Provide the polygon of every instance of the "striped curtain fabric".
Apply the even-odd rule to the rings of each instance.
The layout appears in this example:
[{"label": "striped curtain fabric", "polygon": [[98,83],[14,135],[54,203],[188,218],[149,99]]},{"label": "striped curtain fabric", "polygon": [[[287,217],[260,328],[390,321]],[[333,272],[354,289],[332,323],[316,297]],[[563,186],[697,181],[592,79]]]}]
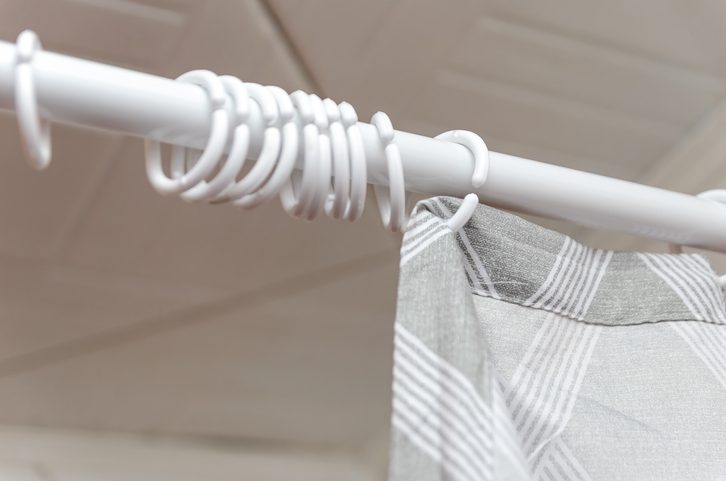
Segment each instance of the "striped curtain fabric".
[{"label": "striped curtain fabric", "polygon": [[390,480],[481,480],[726,480],[726,312],[716,276],[703,255],[614,252],[586,247],[565,236],[483,205],[463,229],[453,234],[444,223],[459,206],[459,199],[437,197],[418,204],[403,240],[395,341]]}]

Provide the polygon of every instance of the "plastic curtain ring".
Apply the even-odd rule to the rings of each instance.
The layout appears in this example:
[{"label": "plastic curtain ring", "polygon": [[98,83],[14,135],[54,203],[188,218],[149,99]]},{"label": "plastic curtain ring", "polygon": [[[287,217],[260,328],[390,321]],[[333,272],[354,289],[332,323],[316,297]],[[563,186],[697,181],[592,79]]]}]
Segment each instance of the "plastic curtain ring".
[{"label": "plastic curtain ring", "polygon": [[[474,161],[474,165],[471,182],[473,187],[481,187],[486,181],[489,170],[489,152],[486,144],[480,136],[472,132],[463,130],[453,130],[442,133],[435,137],[435,139],[456,143],[465,147],[471,152]],[[447,224],[450,229],[455,232],[462,228],[470,219],[474,213],[479,202],[478,194],[473,193],[466,195],[462,203],[455,213],[447,220]]]},{"label": "plastic curtain ring", "polygon": [[297,127],[295,123],[295,109],[289,95],[282,88],[274,86],[266,87],[272,94],[277,104],[279,112],[279,120],[282,124],[282,146],[280,154],[273,172],[268,179],[266,183],[255,192],[247,195],[234,202],[235,205],[245,208],[252,208],[277,194],[283,187],[292,173],[297,158],[299,142],[299,136]]},{"label": "plastic curtain ring", "polygon": [[341,120],[341,114],[338,106],[333,100],[326,98],[323,102],[329,124],[332,158],[333,192],[328,195],[325,207],[326,214],[335,219],[344,219],[349,204],[350,184],[350,162],[347,136]]},{"label": "plastic curtain ring", "polygon": [[309,96],[316,124],[319,130],[318,141],[319,146],[318,155],[318,169],[317,187],[316,192],[310,207],[308,219],[311,220],[318,216],[324,207],[330,190],[332,164],[331,166],[331,142],[328,136],[328,131],[329,125],[327,115],[322,101],[319,96],[312,94]]},{"label": "plastic curtain ring", "polygon": [[278,124],[279,114],[277,104],[272,94],[264,86],[254,83],[246,83],[251,98],[259,105],[266,127],[264,132],[262,149],[255,164],[243,178],[223,191],[216,202],[236,201],[248,194],[255,192],[269,176],[276,164],[281,145],[281,132]]},{"label": "plastic curtain ring", "polygon": [[50,166],[52,149],[51,146],[50,123],[40,118],[39,114],[32,63],[35,53],[43,49],[38,37],[33,31],[25,30],[17,38],[16,44],[15,85],[14,99],[17,118],[22,141],[28,163],[34,170],[42,170]]},{"label": "plastic curtain ring", "polygon": [[302,174],[292,173],[280,192],[280,199],[284,209],[290,216],[308,218],[311,204],[317,192],[318,184],[319,158],[318,126],[314,123],[315,117],[308,94],[298,89],[290,95],[291,100],[298,113],[303,129],[302,141],[303,145],[303,169]]},{"label": "plastic curtain ring", "polygon": [[[696,195],[697,197],[722,204],[726,204],[726,190],[722,189],[715,189],[709,190]],[[668,244],[670,253],[679,254],[683,252],[682,248],[679,244]],[[726,275],[717,276],[719,285],[722,289],[726,289]]]},{"label": "plastic curtain ring", "polygon": [[[148,179],[157,192],[163,195],[179,193],[189,189],[200,182],[213,171],[222,155],[227,142],[229,122],[228,114],[224,108],[226,97],[225,90],[222,83],[214,73],[207,70],[194,70],[181,75],[176,81],[195,84],[202,87],[207,94],[212,111],[212,119],[210,133],[206,147],[195,165],[187,172],[180,176],[171,178],[166,176],[163,170],[161,155],[161,144],[157,140],[145,139],[146,170]],[[186,149],[176,146],[172,151],[172,156],[178,159],[186,153]],[[172,164],[179,164],[178,160],[173,159]]]},{"label": "plastic curtain ring", "polygon": [[[181,197],[186,201],[195,202],[214,199],[225,189],[234,182],[236,177],[243,167],[248,153],[250,142],[250,130],[247,124],[250,110],[248,92],[243,82],[234,76],[220,76],[219,79],[232,102],[234,115],[232,135],[232,144],[228,155],[222,167],[214,178],[208,182],[203,180],[185,192],[181,193]],[[177,162],[184,160],[181,158],[175,158]],[[175,167],[184,168],[183,164]],[[175,170],[174,165],[171,172]]]},{"label": "plastic curtain ring", "polygon": [[367,191],[367,169],[365,149],[360,131],[357,124],[358,118],[355,109],[348,102],[343,102],[339,105],[339,109],[341,116],[341,120],[345,129],[348,142],[349,151],[351,184],[350,187],[350,199],[346,209],[344,218],[350,222],[354,222],[360,217],[364,210]]},{"label": "plastic curtain ring", "polygon": [[396,232],[402,230],[406,222],[406,197],[404,175],[400,152],[394,141],[395,133],[389,117],[383,112],[379,111],[372,116],[371,122],[376,128],[383,147],[386,160],[388,175],[388,188],[374,184],[374,192],[376,196],[383,225],[386,229]]}]

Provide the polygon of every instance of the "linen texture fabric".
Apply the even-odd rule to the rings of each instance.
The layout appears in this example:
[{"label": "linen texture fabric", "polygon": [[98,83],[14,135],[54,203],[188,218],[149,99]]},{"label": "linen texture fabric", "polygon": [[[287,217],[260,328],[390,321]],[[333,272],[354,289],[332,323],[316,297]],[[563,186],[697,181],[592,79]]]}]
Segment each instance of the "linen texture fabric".
[{"label": "linen texture fabric", "polygon": [[490,207],[479,206],[471,220],[456,233],[444,223],[461,204],[459,199],[440,197],[418,203],[403,239],[395,335],[392,425],[389,477],[392,481],[487,480],[726,480],[726,320],[722,292],[706,258],[698,254],[663,254],[608,251],[586,247],[568,237]]}]

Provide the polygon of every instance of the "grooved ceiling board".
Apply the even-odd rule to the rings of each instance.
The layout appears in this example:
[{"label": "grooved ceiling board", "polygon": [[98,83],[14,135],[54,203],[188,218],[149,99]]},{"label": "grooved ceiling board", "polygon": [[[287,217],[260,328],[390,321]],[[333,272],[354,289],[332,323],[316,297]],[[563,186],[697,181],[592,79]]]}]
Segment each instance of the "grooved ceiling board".
[{"label": "grooved ceiling board", "polygon": [[16,481],[96,481],[100,479],[108,481],[136,480],[151,481],[160,480],[195,481],[202,479],[221,481],[232,481],[254,475],[254,481],[274,481],[290,478],[292,472],[296,481],[365,481],[379,479],[354,458],[337,453],[294,449],[250,450],[244,453],[226,444],[223,448],[213,443],[194,443],[135,435],[114,434],[73,430],[49,430],[1,426],[0,431],[0,478]]},{"label": "grooved ceiling board", "polygon": [[[311,2],[303,10],[294,2],[272,1],[307,62],[312,65],[321,83],[330,93],[355,99],[366,113],[383,107],[401,129],[422,122],[440,129],[463,128],[473,130],[502,144],[526,146],[521,150],[562,152],[564,159],[578,158],[577,168],[635,179],[670,149],[724,94],[723,77],[685,61],[681,52],[695,50],[694,37],[709,41],[710,51],[717,54],[720,29],[695,26],[710,15],[719,18],[720,8],[714,5],[687,8],[677,1],[637,3],[621,1],[603,3],[564,1],[536,5],[519,2],[366,2],[366,14],[342,15],[343,6],[330,10],[325,2]],[[321,21],[329,20],[326,24],[335,42],[320,32]],[[360,23],[371,36],[364,40],[357,27]]]},{"label": "grooved ceiling board", "polygon": [[0,4],[3,19],[0,23],[0,34],[3,39],[13,39],[26,27],[39,33],[45,48],[103,60],[135,68],[156,70],[165,63],[184,34],[187,27],[194,19],[202,3],[191,0],[32,0],[24,1],[2,0]]},{"label": "grooved ceiling board", "polygon": [[120,139],[112,135],[56,125],[52,133],[55,162],[45,171],[40,174],[30,168],[24,161],[18,134],[17,122],[14,115],[3,113],[0,117],[0,137],[3,141],[3,160],[0,165],[0,252],[5,255],[45,259],[52,258],[66,241],[79,217],[87,207],[87,203],[98,182],[102,181],[106,170],[113,160]]},{"label": "grooved ceiling board", "polygon": [[613,49],[594,42],[539,28],[502,20],[494,17],[482,17],[458,47],[451,62],[453,71],[470,74],[472,77],[530,90],[549,97],[554,104],[562,100],[576,103],[604,117],[611,116],[626,123],[635,124],[672,134],[670,127],[690,126],[723,94],[723,83],[720,79],[687,70],[667,62],[640,56],[631,52]]},{"label": "grooved ceiling board", "polygon": [[722,79],[726,73],[726,52],[722,47],[723,20],[726,15],[726,4],[714,1],[704,2],[683,2],[678,0],[633,2],[628,0],[614,0],[606,2],[584,2],[576,0],[559,0],[555,2],[530,2],[499,0],[489,0],[482,3],[482,9],[496,16],[526,25],[534,26],[583,40],[595,42],[611,48],[643,57],[646,61],[650,59],[669,63],[692,74],[699,72]]},{"label": "grooved ceiling board", "polygon": [[31,260],[0,257],[0,348],[0,371],[17,372],[48,359],[62,358],[74,350],[121,328],[129,329],[146,321],[164,316],[187,307],[215,300],[221,296],[216,291],[180,284],[151,282],[139,278],[66,267]]},{"label": "grooved ceiling board", "polygon": [[306,291],[302,285],[292,289],[283,299],[246,308],[249,301],[244,296],[226,301],[226,309],[213,309],[205,315],[202,311],[185,320],[182,313],[178,329],[150,321],[146,337],[135,338],[122,328],[107,336],[105,349],[95,351],[92,345],[82,345],[56,362],[40,363],[22,375],[8,375],[0,361],[0,422],[56,427],[70,425],[80,428],[143,432],[153,434],[192,434],[210,437],[292,441],[307,445],[361,444],[388,422],[393,314],[396,254],[350,271],[342,278]]}]

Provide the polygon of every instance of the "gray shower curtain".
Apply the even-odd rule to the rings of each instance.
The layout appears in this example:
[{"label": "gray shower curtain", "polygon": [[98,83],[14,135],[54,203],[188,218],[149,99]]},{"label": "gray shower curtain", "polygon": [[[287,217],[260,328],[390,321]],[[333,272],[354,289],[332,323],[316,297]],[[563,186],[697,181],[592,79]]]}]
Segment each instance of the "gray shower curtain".
[{"label": "gray shower curtain", "polygon": [[704,256],[617,252],[588,248],[565,236],[506,213],[481,205],[465,228],[451,233],[444,221],[460,206],[458,198],[433,198],[418,204],[403,240],[395,341],[390,479],[424,481],[447,480],[726,480],[726,312],[716,276]]}]

